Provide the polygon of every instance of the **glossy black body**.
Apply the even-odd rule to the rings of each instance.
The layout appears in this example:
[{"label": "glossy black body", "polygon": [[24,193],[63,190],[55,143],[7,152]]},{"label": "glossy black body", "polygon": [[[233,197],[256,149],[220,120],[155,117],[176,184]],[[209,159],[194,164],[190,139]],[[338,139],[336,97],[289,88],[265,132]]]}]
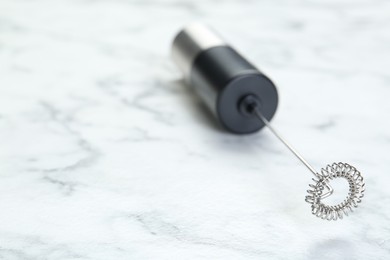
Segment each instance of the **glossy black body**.
[{"label": "glossy black body", "polygon": [[276,111],[278,103],[278,98],[277,89],[270,79],[269,79],[232,48],[228,46],[218,46],[207,49],[201,52],[194,60],[190,74],[190,83],[198,94],[224,127],[231,132],[239,134],[245,134],[255,132],[264,127],[263,123],[255,117],[246,115],[240,112],[239,105],[240,101],[247,95],[254,95],[261,101],[261,110],[264,116],[269,120],[273,117]]}]

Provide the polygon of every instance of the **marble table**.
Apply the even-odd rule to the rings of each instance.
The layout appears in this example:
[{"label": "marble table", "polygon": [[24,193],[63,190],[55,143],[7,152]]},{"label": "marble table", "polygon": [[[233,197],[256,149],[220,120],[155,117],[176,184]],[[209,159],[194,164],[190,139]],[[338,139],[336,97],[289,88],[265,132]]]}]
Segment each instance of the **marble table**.
[{"label": "marble table", "polygon": [[[104,0],[0,0],[0,259],[346,259],[390,259],[390,2],[383,0],[318,0],[212,1],[176,0],[146,1]],[[184,83],[169,55],[171,41],[180,28],[191,21],[201,21],[209,24],[276,83],[280,93],[280,105],[273,123],[318,170],[329,163],[341,161],[355,165],[364,175],[367,187],[366,195],[360,208],[346,219],[335,222],[324,221],[311,215],[310,205],[303,201],[312,176],[268,130],[245,136],[232,135],[223,130]]]}]

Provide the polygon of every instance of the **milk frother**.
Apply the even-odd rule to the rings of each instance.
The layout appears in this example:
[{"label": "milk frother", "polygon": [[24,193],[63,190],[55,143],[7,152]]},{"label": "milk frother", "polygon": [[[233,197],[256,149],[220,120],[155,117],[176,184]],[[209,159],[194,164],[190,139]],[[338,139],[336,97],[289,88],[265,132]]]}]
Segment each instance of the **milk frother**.
[{"label": "milk frother", "polygon": [[[308,194],[305,199],[311,206],[312,214],[323,219],[332,220],[341,219],[359,205],[364,195],[365,184],[361,173],[354,167],[346,163],[333,163],[323,168],[318,172],[284,139],[270,123],[276,111],[278,104],[278,93],[275,84],[265,75],[249,62],[210,28],[201,24],[191,24],[180,31],[175,38],[172,45],[172,58],[182,72],[186,83],[197,93],[215,117],[226,130],[235,134],[249,134],[260,130],[265,126],[305,165],[314,176],[313,183],[309,185]],[[347,180],[349,187],[349,192],[344,201],[335,205],[326,205],[323,200],[334,193],[330,181],[337,178],[343,178]]]}]

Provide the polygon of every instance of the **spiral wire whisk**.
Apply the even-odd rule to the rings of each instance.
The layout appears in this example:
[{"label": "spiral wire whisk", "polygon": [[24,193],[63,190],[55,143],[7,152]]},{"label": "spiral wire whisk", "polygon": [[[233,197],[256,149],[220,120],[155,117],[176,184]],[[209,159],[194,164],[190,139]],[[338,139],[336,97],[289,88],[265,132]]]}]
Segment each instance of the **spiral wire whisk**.
[{"label": "spiral wire whisk", "polygon": [[[328,165],[324,168],[322,168],[319,174],[283,137],[273,128],[268,120],[261,114],[259,106],[255,106],[251,108],[252,113],[266,125],[269,129],[314,175],[313,184],[309,184],[309,190],[307,190],[308,195],[306,196],[305,201],[311,205],[312,214],[322,219],[331,221],[334,220],[343,219],[344,214],[346,216],[356,208],[363,198],[365,189],[365,184],[361,173],[354,167],[346,163],[339,162]],[[333,194],[334,191],[329,182],[337,178],[343,178],[347,180],[349,187],[349,191],[347,196],[341,203],[334,205],[328,205],[322,202],[323,200]]]}]

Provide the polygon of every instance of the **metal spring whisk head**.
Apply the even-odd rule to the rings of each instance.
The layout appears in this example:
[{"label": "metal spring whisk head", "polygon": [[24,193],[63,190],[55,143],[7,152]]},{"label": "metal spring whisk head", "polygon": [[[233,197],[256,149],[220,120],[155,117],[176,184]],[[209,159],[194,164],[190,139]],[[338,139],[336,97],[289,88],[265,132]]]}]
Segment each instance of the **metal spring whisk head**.
[{"label": "metal spring whisk head", "polygon": [[[311,203],[312,213],[316,216],[328,220],[335,220],[342,219],[344,215],[348,216],[348,213],[353,211],[353,209],[357,207],[364,195],[365,185],[362,175],[356,168],[346,163],[340,163],[334,163],[322,169],[320,174],[313,178],[314,184],[309,184],[310,189],[307,191],[309,195],[306,196],[306,202]],[[348,181],[349,187],[349,192],[345,200],[338,204],[330,206],[323,203],[322,200],[332,194],[333,190],[328,181],[335,179],[336,178],[344,178]],[[324,193],[325,189],[328,190]]]},{"label": "metal spring whisk head", "polygon": [[[254,115],[265,124],[278,139],[311,171],[315,177],[313,178],[314,184],[309,184],[310,189],[308,191],[305,201],[311,204],[312,214],[322,219],[329,220],[336,220],[341,219],[355,208],[357,207],[364,195],[365,185],[362,175],[356,168],[346,163],[334,163],[323,168],[319,174],[317,171],[275,130],[261,112],[260,107],[261,107],[260,103],[254,95],[248,95],[241,102],[240,107],[244,114],[249,115]],[[342,178],[346,179],[349,185],[349,190],[348,194],[344,200],[338,204],[334,205],[326,205],[322,200],[333,194],[333,189],[329,182],[337,178]]]}]

